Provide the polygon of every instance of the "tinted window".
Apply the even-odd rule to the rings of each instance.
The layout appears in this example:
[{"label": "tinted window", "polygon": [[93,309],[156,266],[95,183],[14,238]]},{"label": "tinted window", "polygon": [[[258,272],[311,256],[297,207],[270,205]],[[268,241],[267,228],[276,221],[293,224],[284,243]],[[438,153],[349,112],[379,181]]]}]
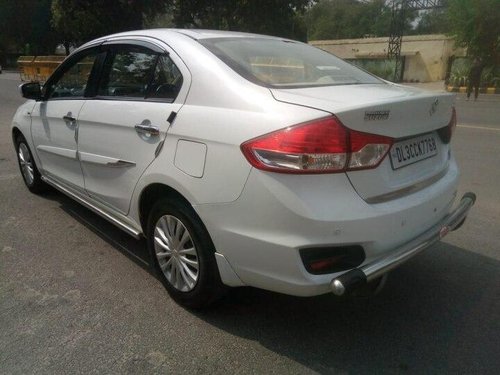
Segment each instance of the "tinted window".
[{"label": "tinted window", "polygon": [[80,59],[68,68],[56,82],[52,83],[48,89],[49,98],[60,98],[83,97],[86,89],[88,80],[98,53],[97,51],[94,51]]},{"label": "tinted window", "polygon": [[168,101],[173,101],[176,97],[183,83],[183,79],[179,70],[168,55],[161,55],[152,51],[137,47],[128,47],[125,49],[112,51],[106,60],[103,77],[99,85],[98,92],[98,96],[139,98],[164,99]]},{"label": "tinted window", "polygon": [[168,56],[162,55],[159,59],[154,72],[154,77],[148,92],[149,92],[148,97],[155,98],[169,99],[174,100],[178,93],[182,85],[183,79],[179,70],[173,62]]},{"label": "tinted window", "polygon": [[98,95],[102,96],[125,97],[136,97],[145,98],[148,86],[151,81],[154,69],[158,59],[158,54],[151,52],[132,50],[118,51],[111,54],[107,62],[109,74],[102,80],[98,90]]},{"label": "tinted window", "polygon": [[307,87],[337,85],[373,83],[383,83],[379,79],[359,69],[324,51],[302,43],[275,39],[253,38],[214,38],[199,40],[202,44],[238,73],[249,80],[268,87]]}]

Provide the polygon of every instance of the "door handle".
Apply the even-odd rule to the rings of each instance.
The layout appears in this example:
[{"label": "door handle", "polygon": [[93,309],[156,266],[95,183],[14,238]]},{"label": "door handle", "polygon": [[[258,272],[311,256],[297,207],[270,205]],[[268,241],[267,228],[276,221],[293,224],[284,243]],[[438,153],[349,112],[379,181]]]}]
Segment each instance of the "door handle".
[{"label": "door handle", "polygon": [[151,125],[151,124],[142,123],[140,124],[135,125],[135,129],[137,133],[142,134],[143,134],[150,136],[158,136],[160,133],[160,129],[156,126]]},{"label": "door handle", "polygon": [[[76,130],[76,118],[72,117],[70,112],[66,115],[65,115],[62,117],[64,121],[68,127],[73,128],[73,126]],[[75,134],[75,140],[76,138],[76,132]]]},{"label": "door handle", "polygon": [[75,122],[76,120],[77,119],[73,117],[68,115],[64,115],[66,116],[63,116],[63,120],[70,122]]}]

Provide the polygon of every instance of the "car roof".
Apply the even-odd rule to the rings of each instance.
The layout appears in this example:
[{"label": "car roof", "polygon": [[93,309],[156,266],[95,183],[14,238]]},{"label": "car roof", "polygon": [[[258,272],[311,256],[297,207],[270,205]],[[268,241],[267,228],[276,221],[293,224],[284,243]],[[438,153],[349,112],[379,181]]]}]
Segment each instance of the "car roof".
[{"label": "car roof", "polygon": [[182,39],[187,37],[193,40],[199,40],[215,38],[250,38],[297,42],[292,40],[284,38],[264,35],[241,32],[217,30],[199,29],[186,29],[164,28],[156,28],[154,29],[149,29],[129,31],[103,36],[88,42],[79,47],[76,51],[79,51],[93,45],[109,40],[134,37],[149,37],[165,41],[170,40]]},{"label": "car roof", "polygon": [[278,39],[282,39],[276,37],[257,34],[252,33],[229,31],[218,30],[198,29],[166,29],[186,35],[194,39],[220,38],[224,38],[228,37],[233,38],[261,38]]},{"label": "car roof", "polygon": [[217,30],[199,29],[186,29],[164,28],[157,28],[155,29],[150,29],[130,31],[105,36],[98,39],[106,39],[118,37],[137,36],[148,36],[162,39],[162,37],[174,37],[180,34],[190,37],[192,39],[197,40],[213,38],[260,38],[280,40],[288,40],[284,38],[257,34],[241,32]]}]

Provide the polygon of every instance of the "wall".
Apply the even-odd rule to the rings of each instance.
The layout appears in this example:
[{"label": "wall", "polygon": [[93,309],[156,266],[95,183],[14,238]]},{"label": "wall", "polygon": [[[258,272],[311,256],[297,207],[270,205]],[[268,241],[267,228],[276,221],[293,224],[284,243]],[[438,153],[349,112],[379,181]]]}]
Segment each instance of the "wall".
[{"label": "wall", "polygon": [[[433,82],[445,79],[447,63],[449,59],[453,54],[463,56],[464,50],[454,48],[454,40],[444,35],[431,35],[405,36],[402,44],[401,55],[405,57],[405,66],[403,76],[403,81]],[[310,44],[322,49],[344,59],[381,59],[386,58],[388,46],[388,37],[383,37],[379,38],[348,39],[342,40],[329,40],[309,41]]]}]

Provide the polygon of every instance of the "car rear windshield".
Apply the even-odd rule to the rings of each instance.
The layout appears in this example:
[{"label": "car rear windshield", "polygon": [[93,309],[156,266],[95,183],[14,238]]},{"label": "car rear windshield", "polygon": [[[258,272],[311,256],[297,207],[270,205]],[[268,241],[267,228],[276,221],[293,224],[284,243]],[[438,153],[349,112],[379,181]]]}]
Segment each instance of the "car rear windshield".
[{"label": "car rear windshield", "polygon": [[339,85],[384,83],[380,79],[322,50],[303,43],[277,39],[257,38],[211,38],[198,41],[239,74],[253,82],[267,87],[282,88],[296,88]]}]

